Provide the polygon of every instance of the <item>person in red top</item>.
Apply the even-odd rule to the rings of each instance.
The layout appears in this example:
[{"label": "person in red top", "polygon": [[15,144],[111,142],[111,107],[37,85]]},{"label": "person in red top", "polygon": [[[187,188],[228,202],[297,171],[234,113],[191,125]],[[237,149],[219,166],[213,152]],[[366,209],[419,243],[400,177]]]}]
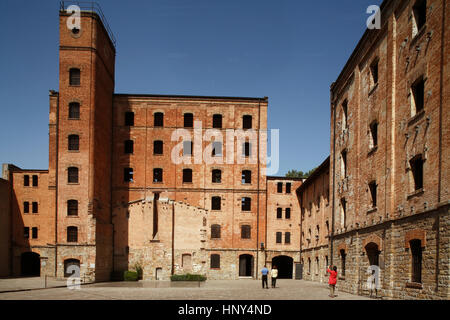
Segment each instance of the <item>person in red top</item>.
[{"label": "person in red top", "polygon": [[329,279],[330,293],[329,297],[334,298],[335,296],[334,294],[335,290],[335,286],[337,282],[337,268],[336,266],[332,266],[330,265],[327,270],[327,273],[330,273]]}]

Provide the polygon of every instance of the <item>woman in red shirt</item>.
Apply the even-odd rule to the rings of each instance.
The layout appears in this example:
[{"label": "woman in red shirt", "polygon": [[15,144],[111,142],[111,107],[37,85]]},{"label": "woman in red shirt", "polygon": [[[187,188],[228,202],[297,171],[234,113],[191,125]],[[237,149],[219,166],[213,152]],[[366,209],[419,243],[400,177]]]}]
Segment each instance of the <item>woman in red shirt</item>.
[{"label": "woman in red shirt", "polygon": [[335,297],[334,293],[335,289],[335,286],[337,282],[337,267],[335,266],[331,267],[333,266],[330,265],[327,270],[327,273],[330,273],[329,279],[330,293],[329,297],[333,298]]}]

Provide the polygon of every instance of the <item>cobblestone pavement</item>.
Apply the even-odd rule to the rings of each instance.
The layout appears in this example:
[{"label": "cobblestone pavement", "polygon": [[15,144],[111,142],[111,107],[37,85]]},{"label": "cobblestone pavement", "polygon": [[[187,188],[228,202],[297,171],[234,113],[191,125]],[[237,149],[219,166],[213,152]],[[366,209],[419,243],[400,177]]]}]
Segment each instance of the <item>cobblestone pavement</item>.
[{"label": "cobblestone pavement", "polygon": [[[127,282],[111,282],[82,285],[80,289],[56,288],[0,293],[0,300],[39,300],[43,299],[54,300],[140,300],[326,300],[330,299],[327,284],[298,280],[288,280],[278,279],[276,288],[262,289],[260,281],[247,279],[233,281],[229,280],[209,280],[200,287],[170,287],[170,282],[160,281],[142,281],[133,283]],[[368,298],[337,291],[337,296],[334,300],[364,300]],[[0,279],[0,288],[5,287],[2,282],[9,279]]]}]

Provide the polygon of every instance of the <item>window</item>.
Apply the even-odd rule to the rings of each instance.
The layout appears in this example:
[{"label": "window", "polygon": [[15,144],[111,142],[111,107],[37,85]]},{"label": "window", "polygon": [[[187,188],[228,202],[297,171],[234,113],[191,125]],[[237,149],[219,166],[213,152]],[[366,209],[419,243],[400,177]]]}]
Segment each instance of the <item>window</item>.
[{"label": "window", "polygon": [[32,213],[34,214],[38,213],[38,202],[32,202]]},{"label": "window", "polygon": [[134,173],[133,168],[124,168],[124,182],[132,182],[134,181],[133,178]]},{"label": "window", "polygon": [[29,186],[30,184],[30,180],[29,175],[24,175],[24,186]]},{"label": "window", "polygon": [[160,141],[158,140],[153,142],[153,151],[154,155],[162,155],[163,153],[163,141]]},{"label": "window", "polygon": [[241,205],[242,211],[251,211],[251,198],[247,197],[243,197],[242,200],[242,207]]},{"label": "window", "polygon": [[341,262],[341,272],[342,276],[345,276],[346,260],[346,254],[344,249],[342,249],[340,250]]},{"label": "window", "polygon": [[32,237],[33,239],[37,239],[38,237],[38,229],[37,227],[33,227],[32,230]]},{"label": "window", "polygon": [[291,217],[291,208],[286,208],[285,211],[285,217],[286,219],[290,219]]},{"label": "window", "polygon": [[79,149],[79,136],[77,135],[69,135],[68,140],[68,150],[74,151],[78,151]]},{"label": "window", "polygon": [[251,129],[252,127],[252,116],[250,115],[244,115],[243,118],[243,129]]},{"label": "window", "polygon": [[29,202],[24,202],[23,205],[24,209],[22,210],[24,210],[24,214],[28,214],[29,212]]},{"label": "window", "polygon": [[183,141],[183,156],[192,156],[193,146],[193,142],[191,141]]},{"label": "window", "polygon": [[375,121],[370,125],[370,147],[371,149],[375,148],[378,144],[378,123],[379,122]]},{"label": "window", "polygon": [[315,266],[315,274],[318,275],[319,273],[319,266],[320,268],[319,263],[319,257],[316,257],[315,260],[316,261]]},{"label": "window", "polygon": [[311,274],[311,260],[312,259],[308,258],[308,274]]},{"label": "window", "polygon": [[421,240],[416,239],[410,241],[410,246],[412,257],[412,277],[411,281],[417,283],[421,283],[422,263],[422,251]]},{"label": "window", "polygon": [[327,235],[329,235],[329,222],[327,219],[326,223]]},{"label": "window", "polygon": [[425,25],[427,17],[427,1],[425,0],[418,0],[413,7],[413,16],[414,20],[413,35],[415,36],[422,28]]},{"label": "window", "polygon": [[221,237],[221,226],[217,224],[213,224],[212,226],[211,224],[211,239],[220,239]]},{"label": "window", "polygon": [[251,171],[249,170],[243,170],[242,173],[242,183],[245,184],[251,184]]},{"label": "window", "polygon": [[291,183],[286,183],[286,193],[289,193],[287,194],[291,193]]},{"label": "window", "polygon": [[160,112],[156,112],[155,114],[154,112],[154,127],[163,127],[164,123],[164,114]]},{"label": "window", "polygon": [[72,85],[76,85],[76,86],[80,85],[80,69],[75,68],[71,68],[69,71],[69,84]]},{"label": "window", "polygon": [[29,235],[30,237],[29,232],[29,227],[24,227],[24,238],[29,239]]},{"label": "window", "polygon": [[241,228],[241,238],[244,239],[251,239],[251,226],[249,225],[242,225]]},{"label": "window", "polygon": [[285,232],[285,244],[290,244],[291,242],[291,233],[289,232]]},{"label": "window", "polygon": [[74,226],[71,226],[67,227],[67,242],[78,242],[78,228]]},{"label": "window", "polygon": [[79,171],[78,168],[74,167],[69,167],[68,170],[68,183],[78,183],[79,179],[78,175]]},{"label": "window", "polygon": [[421,112],[424,108],[424,100],[425,92],[424,94],[425,86],[425,82],[423,78],[424,77],[422,77],[417,80],[414,83],[411,88],[412,98],[412,116],[413,116]]},{"label": "window", "polygon": [[424,162],[421,155],[419,155],[410,160],[410,164],[412,175],[412,176],[414,183],[414,191],[421,190],[423,187],[423,162]]},{"label": "window", "polygon": [[342,105],[342,126],[343,130],[348,129],[348,102],[349,101],[345,100]]},{"label": "window", "polygon": [[318,195],[317,198],[317,210],[321,209],[320,208],[321,201],[320,200],[320,195]]},{"label": "window", "polygon": [[216,269],[220,269],[220,255],[216,254],[211,254],[210,267]]},{"label": "window", "polygon": [[371,197],[371,202],[372,208],[375,208],[377,205],[377,186],[376,181],[373,181],[369,183],[369,189]]},{"label": "window", "polygon": [[222,115],[218,114],[214,114],[216,115],[213,115],[213,128],[222,128]]},{"label": "window", "polygon": [[212,171],[212,183],[221,183],[221,170],[215,169],[213,170]]},{"label": "window", "polygon": [[38,177],[37,175],[33,175],[32,178],[32,185],[35,187],[39,186],[38,185]]},{"label": "window", "polygon": [[67,215],[70,216],[77,216],[78,214],[78,201],[76,200],[68,200],[67,203]]},{"label": "window", "polygon": [[73,103],[69,103],[69,119],[80,119],[80,104],[76,102],[71,102]]},{"label": "window", "polygon": [[188,128],[192,128],[193,126],[193,114],[191,113],[185,113],[184,116],[184,127]]},{"label": "window", "polygon": [[183,183],[192,183],[192,169],[183,169]]},{"label": "window", "polygon": [[124,153],[127,154],[133,154],[134,150],[134,141],[132,140],[126,140],[124,143]]},{"label": "window", "polygon": [[211,210],[221,210],[221,197],[212,197],[211,200]]},{"label": "window", "polygon": [[156,183],[162,183],[163,181],[163,169],[159,168],[155,168],[154,170],[153,168],[153,182]]},{"label": "window", "polygon": [[341,154],[341,172],[342,178],[346,178],[347,176],[347,152],[345,149]]},{"label": "window", "polygon": [[134,112],[133,112],[130,111],[125,113],[125,126],[134,126]]},{"label": "window", "polygon": [[277,244],[281,244],[282,242],[282,232],[276,232],[276,242]]},{"label": "window", "polygon": [[277,219],[282,219],[282,208],[277,208]]},{"label": "window", "polygon": [[372,81],[372,85],[374,85],[378,84],[378,65],[379,63],[377,58],[371,65],[370,68],[371,77]]},{"label": "window", "polygon": [[345,227],[346,225],[346,201],[344,197],[342,200],[341,198],[341,227]]},{"label": "window", "polygon": [[243,153],[245,157],[250,157],[251,153],[251,143],[249,142],[245,142],[243,145]]},{"label": "window", "polygon": [[222,144],[223,143],[214,141],[213,144],[212,152],[212,156],[218,156],[218,157],[222,156]]},{"label": "window", "polygon": [[320,234],[320,229],[319,225],[316,225],[316,240],[319,240]]},{"label": "window", "polygon": [[284,183],[280,182],[278,183],[277,184],[277,193],[282,193],[283,191],[283,184]]}]

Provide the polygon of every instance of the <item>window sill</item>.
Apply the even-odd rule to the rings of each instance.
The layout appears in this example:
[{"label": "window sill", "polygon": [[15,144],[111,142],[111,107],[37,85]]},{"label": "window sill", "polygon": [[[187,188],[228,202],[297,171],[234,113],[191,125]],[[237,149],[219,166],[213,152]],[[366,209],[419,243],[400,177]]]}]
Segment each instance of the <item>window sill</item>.
[{"label": "window sill", "polygon": [[422,189],[419,189],[415,191],[407,196],[407,200],[409,200],[415,197],[418,197],[423,195],[425,190],[423,189],[425,188],[420,188]]},{"label": "window sill", "polygon": [[193,182],[182,182],[183,185],[193,185]]},{"label": "window sill", "polygon": [[69,84],[69,87],[81,87],[81,84]]},{"label": "window sill", "polygon": [[220,209],[211,209],[211,211],[210,209],[211,213],[219,213],[223,211]]},{"label": "window sill", "polygon": [[370,97],[377,89],[379,85],[377,82],[374,86],[369,92],[368,96]]},{"label": "window sill", "polygon": [[372,147],[368,153],[368,156],[370,156],[374,154],[378,149],[378,146],[374,146],[373,149]]},{"label": "window sill", "polygon": [[163,184],[163,182],[161,181],[153,181],[153,184]]},{"label": "window sill", "polygon": [[370,209],[367,211],[367,214],[370,214],[376,212],[378,210],[377,207],[374,207]]},{"label": "window sill", "polygon": [[213,185],[218,185],[222,184],[222,182],[212,182]]},{"label": "window sill", "polygon": [[70,218],[79,218],[79,216],[77,215],[68,215],[65,217]]},{"label": "window sill", "polygon": [[78,182],[68,182],[68,185],[80,185],[80,183]]},{"label": "window sill", "polygon": [[79,118],[70,118],[69,116],[68,120],[82,120]]},{"label": "window sill", "polygon": [[70,153],[80,153],[80,150],[66,150]]},{"label": "window sill", "polygon": [[423,285],[421,283],[411,282],[406,282],[406,288],[419,289],[423,289]]},{"label": "window sill", "polygon": [[161,157],[164,155],[162,154],[155,154],[154,152],[153,156]]},{"label": "window sill", "polygon": [[415,115],[413,116],[408,120],[408,126],[412,126],[413,125],[419,120],[424,117],[425,113],[425,111],[424,109],[420,111]]}]

